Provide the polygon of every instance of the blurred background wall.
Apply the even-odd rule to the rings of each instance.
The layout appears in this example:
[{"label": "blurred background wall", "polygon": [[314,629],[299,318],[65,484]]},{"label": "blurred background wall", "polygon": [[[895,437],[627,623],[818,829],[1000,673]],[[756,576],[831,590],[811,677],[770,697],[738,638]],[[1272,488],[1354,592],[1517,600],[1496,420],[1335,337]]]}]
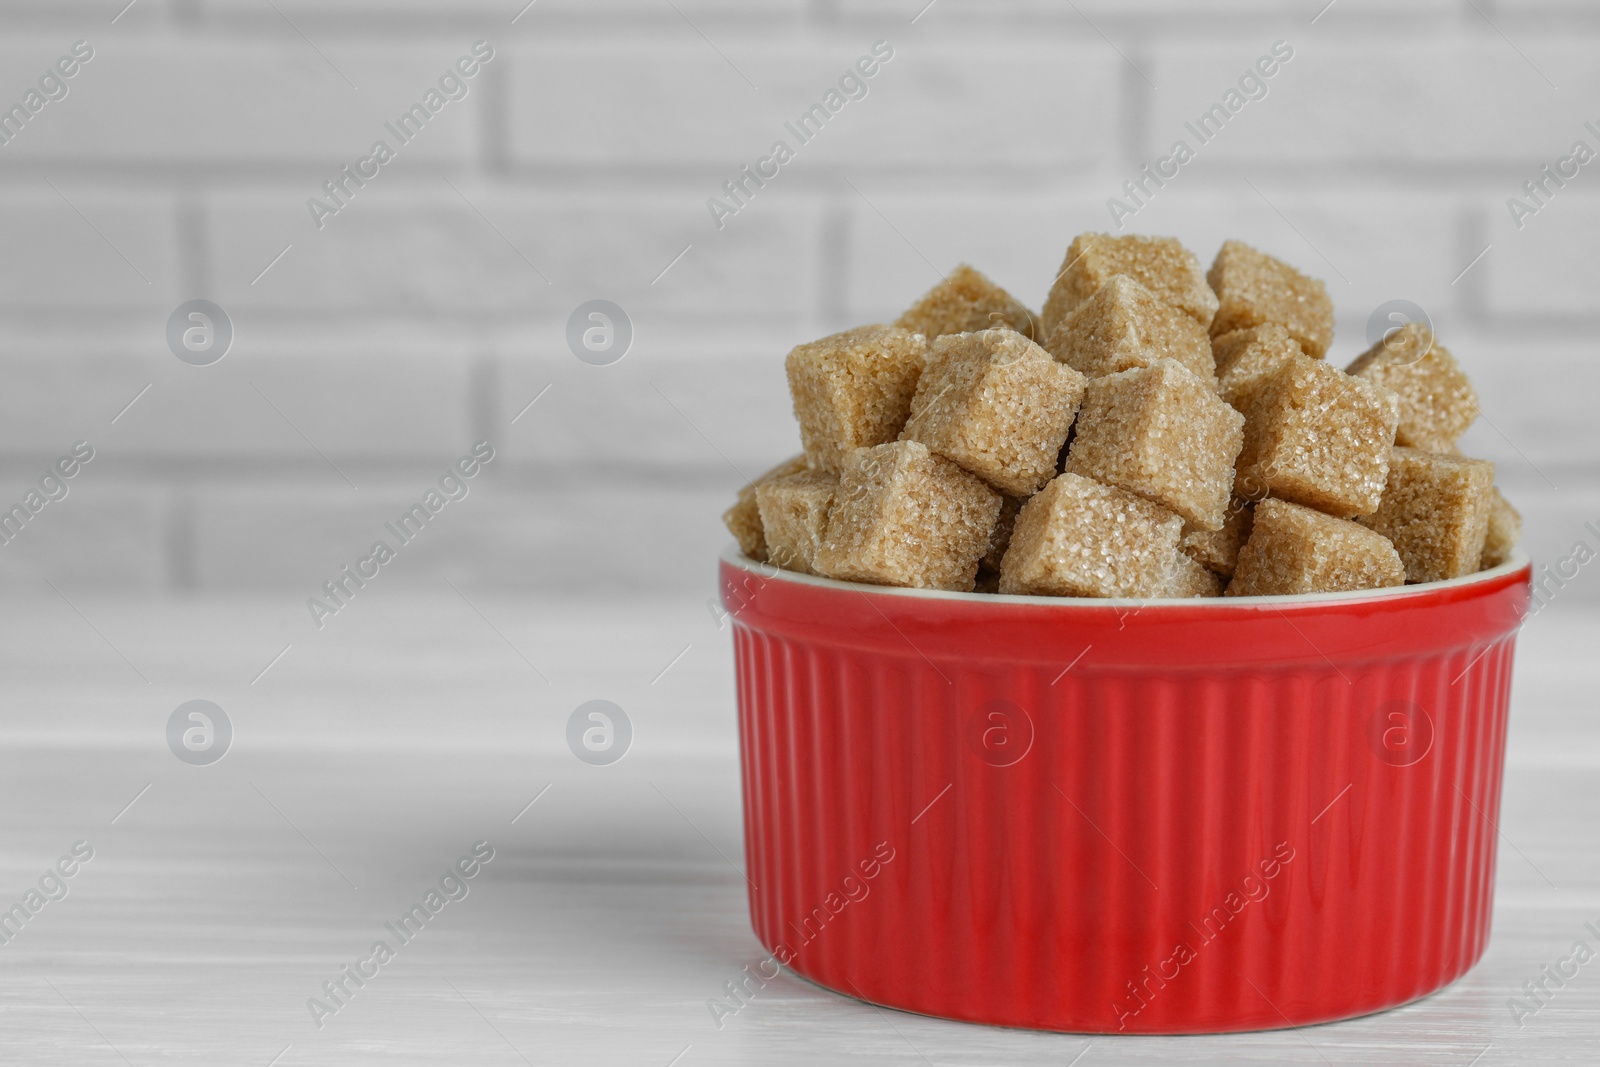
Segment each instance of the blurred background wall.
[{"label": "blurred background wall", "polygon": [[[0,499],[18,501],[56,458],[87,439],[96,457],[0,554],[0,583],[157,596],[269,590],[291,607],[356,558],[480,438],[497,457],[385,573],[384,583],[567,594],[709,597],[722,510],[741,481],[797,449],[780,362],[792,344],[862,322],[890,319],[959,261],[971,262],[1037,309],[1074,233],[1114,228],[1106,200],[1177,139],[1279,40],[1294,54],[1123,230],[1178,235],[1207,263],[1224,237],[1240,237],[1328,281],[1339,314],[1333,358],[1342,364],[1366,346],[1368,316],[1393,298],[1420,304],[1478,384],[1485,414],[1464,444],[1495,462],[1540,558],[1564,553],[1600,511],[1594,436],[1600,318],[1600,164],[1582,167],[1518,221],[1506,201],[1583,141],[1600,150],[1600,7],[1558,0],[992,2],[927,0],[457,0],[5,0],[0,5],[0,105],[11,107],[81,40],[94,53],[0,150]],[[221,305],[236,334],[221,362],[191,367],[168,351],[167,318],[195,297]],[[596,297],[621,306],[635,334],[625,358],[602,367],[579,361],[567,343],[568,317]],[[406,145],[387,131],[479,40],[494,54]],[[805,145],[786,130],[879,41],[893,54]],[[719,227],[706,203],[781,138],[796,156]],[[395,157],[319,221],[306,203],[383,138]]]}]

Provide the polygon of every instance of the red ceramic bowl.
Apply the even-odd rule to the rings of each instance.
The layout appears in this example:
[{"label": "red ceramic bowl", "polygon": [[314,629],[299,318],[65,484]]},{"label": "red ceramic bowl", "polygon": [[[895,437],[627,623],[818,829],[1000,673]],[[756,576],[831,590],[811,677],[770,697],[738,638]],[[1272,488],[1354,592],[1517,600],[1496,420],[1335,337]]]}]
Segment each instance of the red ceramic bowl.
[{"label": "red ceramic bowl", "polygon": [[1195,1033],[1263,1029],[1340,1019],[1399,1005],[1451,983],[1482,956],[1489,932],[1514,635],[1530,600],[1527,558],[1455,581],[1380,591],[1250,599],[1096,601],[889,589],[793,575],[729,551],[721,560],[722,599],[734,622],[750,906],[755,932],[777,961],[825,987],[875,1003],[951,1019],[1075,1032]]}]

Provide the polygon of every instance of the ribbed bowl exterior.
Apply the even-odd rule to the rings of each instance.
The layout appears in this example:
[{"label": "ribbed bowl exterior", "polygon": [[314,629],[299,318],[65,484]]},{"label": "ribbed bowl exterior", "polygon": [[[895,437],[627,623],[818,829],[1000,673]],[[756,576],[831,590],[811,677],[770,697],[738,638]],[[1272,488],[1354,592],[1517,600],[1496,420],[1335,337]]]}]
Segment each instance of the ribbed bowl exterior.
[{"label": "ribbed bowl exterior", "polygon": [[1104,604],[1012,598],[913,595],[781,574],[730,554],[722,562],[723,598],[734,626],[750,907],[756,934],[778,961],[825,987],[875,1003],[946,1018],[1074,1032],[1186,1033],[1263,1029],[1341,1019],[1401,1004],[1447,985],[1480,959],[1489,934],[1514,633],[1529,603],[1526,561],[1468,580],[1367,597]]}]

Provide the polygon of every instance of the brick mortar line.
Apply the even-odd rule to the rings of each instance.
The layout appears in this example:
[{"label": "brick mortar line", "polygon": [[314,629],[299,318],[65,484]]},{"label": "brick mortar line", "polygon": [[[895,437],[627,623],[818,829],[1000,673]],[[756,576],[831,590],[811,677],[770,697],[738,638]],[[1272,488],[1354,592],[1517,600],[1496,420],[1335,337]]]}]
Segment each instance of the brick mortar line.
[{"label": "brick mortar line", "polygon": [[[364,476],[363,491],[358,497],[329,473],[327,467],[298,459],[229,462],[225,460],[163,462],[133,457],[125,449],[117,467],[104,472],[92,492],[97,495],[114,490],[141,492],[155,487],[178,492],[207,491],[214,498],[240,492],[304,494],[308,490],[326,489],[327,498],[340,506],[365,507],[395,487],[408,488],[420,477],[425,481],[451,458],[444,453],[403,459],[339,456],[341,464]],[[632,464],[620,459],[576,465],[557,465],[542,461],[517,461],[509,459],[492,484],[493,493],[509,492],[520,495],[546,493],[611,495],[617,486],[648,488],[667,486],[718,491],[737,480],[725,465],[693,462]],[[37,479],[39,465],[50,461],[43,454],[0,453],[0,494],[7,491],[5,486]]]},{"label": "brick mortar line", "polygon": [[[441,175],[458,180],[489,179],[492,193],[566,199],[566,193],[586,193],[595,204],[617,192],[649,193],[649,205],[687,201],[689,215],[701,210],[707,179],[726,169],[726,158],[710,154],[701,160],[620,167],[612,165],[535,166],[508,160],[504,170],[486,168],[467,156],[451,162],[425,161],[385,185],[386,191],[427,193],[427,199],[450,204],[451,194],[439,192]],[[318,162],[258,165],[242,157],[234,163],[206,168],[107,157],[91,162],[67,159],[16,162],[0,179],[0,191],[44,194],[40,176],[47,175],[69,190],[137,198],[190,191],[202,197],[259,196],[268,207],[276,197],[288,196],[291,210],[305,197],[305,169]],[[1523,178],[1538,159],[1529,155],[1430,162],[1371,159],[1283,161],[1254,157],[1234,161],[1220,157],[1185,183],[1185,187],[1236,192],[1239,175],[1297,182],[1291,194],[1358,191],[1413,192],[1393,188],[1396,179],[1430,182],[1415,191],[1417,198],[1430,192],[1495,193],[1503,200],[1507,182]],[[1054,165],[1031,179],[1011,166],[944,168],[934,178],[921,162],[849,165],[822,164],[796,173],[784,189],[831,196],[843,178],[911,179],[915,184],[890,196],[966,195],[993,188],[992,182],[1005,177],[1008,191],[1020,189],[1024,196],[1105,193],[1098,181],[1121,173],[1119,152],[1108,150],[1103,160],[1062,167]],[[1565,193],[1575,199],[1600,199],[1599,188]]]},{"label": "brick mortar line", "polygon": [[[1235,39],[1239,30],[1304,22],[1298,10],[1291,12],[1280,5],[1239,5],[1232,11],[1196,13],[1176,4],[1136,6],[1134,15],[1115,8],[1089,10],[1096,23],[1126,44],[1155,43],[1178,45],[1194,41],[1197,35],[1223,44]],[[448,14],[374,13],[366,10],[330,15],[300,6],[287,7],[303,30],[317,29],[330,44],[351,40],[405,43],[426,42],[447,31],[481,32],[503,21],[504,5],[495,3]],[[814,3],[810,10],[726,13],[730,9],[689,9],[697,25],[736,41],[740,35],[801,28],[819,37],[846,37],[866,31],[906,25],[899,11],[870,14]],[[945,32],[971,41],[975,29],[1001,44],[1020,31],[1053,33],[1076,42],[1096,39],[1074,12],[1020,9],[998,16],[947,1],[922,29],[936,42]],[[196,8],[194,15],[131,16],[121,25],[129,38],[202,36],[259,42],[265,29],[272,40],[294,39],[275,14],[220,12],[206,13]],[[636,7],[597,14],[543,10],[536,15],[541,41],[590,40],[595,29],[638,28],[641,39],[649,39],[663,29],[686,32],[678,15],[643,0]],[[1374,29],[1443,29],[1472,40],[1494,32],[1453,7],[1435,12],[1347,10],[1317,27],[1326,38],[1363,40]],[[1570,39],[1573,30],[1600,30],[1600,12],[1552,8],[1542,12],[1510,11],[1495,7],[1495,21],[1503,29],[1546,34],[1555,39]],[[41,4],[0,14],[0,28],[52,30],[79,27],[100,8]],[[811,11],[833,11],[823,18]]]},{"label": "brick mortar line", "polygon": [[[508,50],[554,50],[563,45],[594,43],[597,29],[608,32],[610,42],[698,52],[701,44],[676,14],[653,5],[608,16],[539,12],[537,37],[528,32],[529,21],[516,27],[502,26],[501,5],[464,15],[410,19],[400,16],[366,13],[332,18],[290,7],[301,29],[316,32],[319,45],[412,48],[436,46],[443,33],[500,33]],[[1222,48],[1236,44],[1241,31],[1259,32],[1268,27],[1302,27],[1306,20],[1283,9],[1196,14],[1179,9],[1146,11],[1150,18],[1091,10],[1096,25],[1127,49],[1150,47],[1180,49],[1197,44]],[[1104,42],[1070,10],[1041,17],[994,17],[954,8],[945,0],[934,17],[917,27],[928,47],[1016,49],[1018,33],[1025,33],[1030,46],[1066,43],[1091,51]],[[897,15],[818,21],[802,16],[744,16],[734,20],[704,11],[692,13],[696,24],[730,47],[775,44],[791,48],[792,32],[776,38],[775,31],[803,30],[806,43],[854,45],[862,34],[904,29],[907,21]],[[1368,11],[1343,11],[1316,26],[1320,39],[1339,45],[1371,44],[1374,31],[1432,31],[1431,42],[1477,44],[1500,40],[1497,33],[1468,8],[1470,19],[1457,12],[1380,14]],[[304,44],[273,12],[263,16],[225,16],[156,22],[133,20],[119,24],[123,42],[133,44],[190,43],[202,38],[254,47]],[[1521,17],[1496,9],[1495,24],[1524,44],[1571,43],[1600,34],[1600,11]],[[98,9],[84,8],[49,17],[0,13],[0,29],[42,37],[79,30]],[[675,35],[663,43],[663,29]]]}]

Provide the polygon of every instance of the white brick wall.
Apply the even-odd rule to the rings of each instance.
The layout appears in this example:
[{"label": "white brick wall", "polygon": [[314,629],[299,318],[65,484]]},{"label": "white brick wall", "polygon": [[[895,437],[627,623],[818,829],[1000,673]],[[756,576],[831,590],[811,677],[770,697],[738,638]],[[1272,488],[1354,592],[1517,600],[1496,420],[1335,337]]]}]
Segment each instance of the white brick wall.
[{"label": "white brick wall", "polygon": [[[1335,358],[1356,353],[1375,305],[1398,296],[1422,303],[1480,384],[1487,418],[1469,436],[1528,514],[1534,551],[1562,551],[1600,508],[1590,397],[1600,388],[1590,335],[1600,323],[1600,164],[1585,169],[1518,230],[1504,200],[1600,123],[1600,10],[1557,0],[1477,1],[1083,0],[1076,5],[936,0],[653,0],[541,0],[524,11],[512,0],[279,0],[283,16],[255,0],[141,0],[121,16],[101,0],[0,1],[0,104],[10,106],[74,40],[91,40],[97,55],[0,156],[0,501],[17,498],[50,460],[84,437],[100,452],[65,499],[0,554],[0,584],[172,590],[266,587],[283,595],[286,615],[477,437],[492,437],[501,454],[491,471],[397,567],[391,581],[546,590],[709,591],[720,509],[740,479],[795,450],[780,358],[791,344],[859,322],[890,318],[957,261],[971,261],[1037,307],[1073,233],[1110,226],[1106,202],[1280,38],[1296,56],[1130,223],[1131,230],[1179,234],[1204,258],[1228,235],[1254,242],[1327,279],[1339,308]],[[478,38],[493,41],[496,58],[323,229],[314,227],[305,203]],[[722,231],[704,201],[757,157],[877,39],[892,42],[895,58]],[[163,325],[176,304],[198,296],[221,302],[238,329],[232,352],[213,367],[187,367],[166,351]],[[616,366],[588,367],[566,350],[565,321],[576,304],[600,296],[622,304],[636,326],[632,351]]]}]

